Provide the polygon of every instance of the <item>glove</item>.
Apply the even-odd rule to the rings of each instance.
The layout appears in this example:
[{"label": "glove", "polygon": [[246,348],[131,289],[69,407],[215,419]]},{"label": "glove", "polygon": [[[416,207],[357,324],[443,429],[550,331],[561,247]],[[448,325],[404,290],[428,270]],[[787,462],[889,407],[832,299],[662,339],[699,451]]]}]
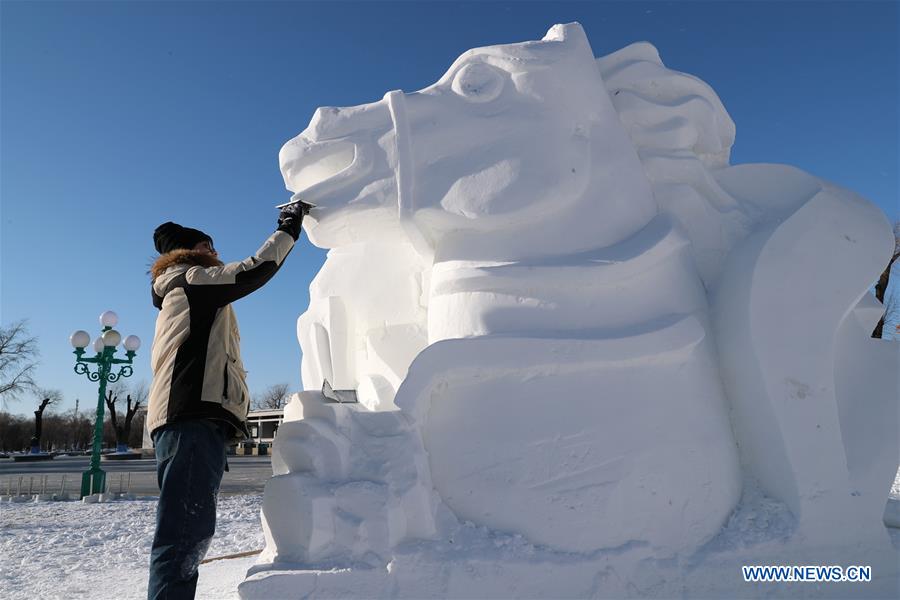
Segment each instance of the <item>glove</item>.
[{"label": "glove", "polygon": [[310,206],[302,202],[298,202],[282,209],[279,215],[277,230],[283,231],[289,234],[296,242],[299,237],[301,230],[303,217],[309,212]]}]

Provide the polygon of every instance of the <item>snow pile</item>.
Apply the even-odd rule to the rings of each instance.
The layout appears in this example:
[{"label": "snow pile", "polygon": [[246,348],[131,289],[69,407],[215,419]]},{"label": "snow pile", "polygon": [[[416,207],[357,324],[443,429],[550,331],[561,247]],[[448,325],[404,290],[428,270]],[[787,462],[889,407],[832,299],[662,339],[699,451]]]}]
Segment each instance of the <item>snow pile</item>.
[{"label": "snow pile", "polygon": [[[0,585],[5,600],[40,598],[99,598],[144,599],[146,595],[150,550],[155,526],[156,498],[88,505],[79,502],[5,503],[0,510],[0,556]],[[260,496],[222,496],[218,501],[216,534],[206,557],[212,557],[259,549],[263,546],[263,537],[259,527]],[[246,559],[236,566],[236,561],[217,561],[201,566],[197,597],[222,599],[236,596],[236,588],[252,559]]]},{"label": "snow pile", "polygon": [[[553,26],[543,40],[469,50],[435,84],[416,93],[390,92],[371,105],[318,109],[307,129],[284,146],[279,157],[287,187],[316,206],[306,224],[311,241],[332,250],[312,288],[310,309],[298,320],[305,391],[293,400],[272,452],[275,477],[267,484],[263,512],[268,550],[241,589],[244,597],[276,596],[294,586],[320,595],[453,596],[719,594],[740,589],[740,564],[871,564],[879,580],[852,594],[897,595],[898,560],[883,522],[888,489],[898,467],[898,344],[869,338],[881,308],[866,292],[891,254],[892,234],[884,215],[866,200],[809,174],[783,165],[728,165],[736,128],[713,90],[694,77],[665,68],[654,46],[641,42],[597,60],[579,24]],[[361,405],[332,404],[317,392],[326,378],[336,388],[357,389]]]}]

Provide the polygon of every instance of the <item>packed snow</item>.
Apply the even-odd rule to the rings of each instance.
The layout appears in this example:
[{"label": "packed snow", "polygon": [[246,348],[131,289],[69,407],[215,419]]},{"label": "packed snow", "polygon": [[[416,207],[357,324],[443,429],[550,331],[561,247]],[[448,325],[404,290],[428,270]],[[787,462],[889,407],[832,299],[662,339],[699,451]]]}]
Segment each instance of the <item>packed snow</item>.
[{"label": "packed snow", "polygon": [[[89,598],[101,600],[146,598],[150,551],[155,525],[156,498],[149,497],[131,501],[117,501],[99,504],[84,504],[78,501],[58,502],[4,502],[0,508],[0,586],[4,600],[61,599]],[[257,495],[221,496],[218,500],[216,533],[206,558],[262,549],[263,541],[259,518],[261,497]],[[197,598],[216,599],[236,598],[238,585],[256,557],[214,561],[200,566]]]}]

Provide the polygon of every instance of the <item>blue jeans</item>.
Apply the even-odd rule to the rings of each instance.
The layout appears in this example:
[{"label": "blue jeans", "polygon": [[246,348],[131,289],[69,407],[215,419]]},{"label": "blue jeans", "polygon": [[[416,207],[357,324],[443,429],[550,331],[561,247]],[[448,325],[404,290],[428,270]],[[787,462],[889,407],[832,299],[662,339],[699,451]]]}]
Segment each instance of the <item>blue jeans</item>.
[{"label": "blue jeans", "polygon": [[225,434],[215,423],[201,419],[168,424],[154,432],[153,437],[156,452],[158,481],[160,492],[156,518],[156,529],[151,552],[148,600],[195,598],[199,564],[205,555],[215,532],[217,495],[226,465]]}]

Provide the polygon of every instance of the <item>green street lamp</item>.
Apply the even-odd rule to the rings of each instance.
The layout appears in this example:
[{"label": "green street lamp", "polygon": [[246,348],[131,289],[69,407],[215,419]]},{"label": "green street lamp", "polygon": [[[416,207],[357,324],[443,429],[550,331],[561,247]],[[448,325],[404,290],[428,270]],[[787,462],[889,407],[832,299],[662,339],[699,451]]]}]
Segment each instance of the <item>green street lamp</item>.
[{"label": "green street lamp", "polygon": [[[90,469],[82,474],[81,497],[104,492],[106,473],[99,467],[102,441],[105,398],[107,382],[113,383],[124,377],[131,377],[133,359],[141,343],[140,339],[134,335],[127,336],[123,342],[126,352],[126,359],[114,358],[118,346],[122,341],[121,334],[113,328],[118,323],[118,317],[114,311],[106,311],[100,317],[102,332],[92,345],[96,356],[84,358],[85,349],[90,343],[90,335],[85,331],[79,330],[70,335],[70,342],[75,349],[76,363],[74,369],[77,374],[85,374],[90,381],[99,382],[99,392]],[[122,365],[117,373],[113,373],[113,365]],[[97,364],[97,370],[92,372],[88,364]]]}]

